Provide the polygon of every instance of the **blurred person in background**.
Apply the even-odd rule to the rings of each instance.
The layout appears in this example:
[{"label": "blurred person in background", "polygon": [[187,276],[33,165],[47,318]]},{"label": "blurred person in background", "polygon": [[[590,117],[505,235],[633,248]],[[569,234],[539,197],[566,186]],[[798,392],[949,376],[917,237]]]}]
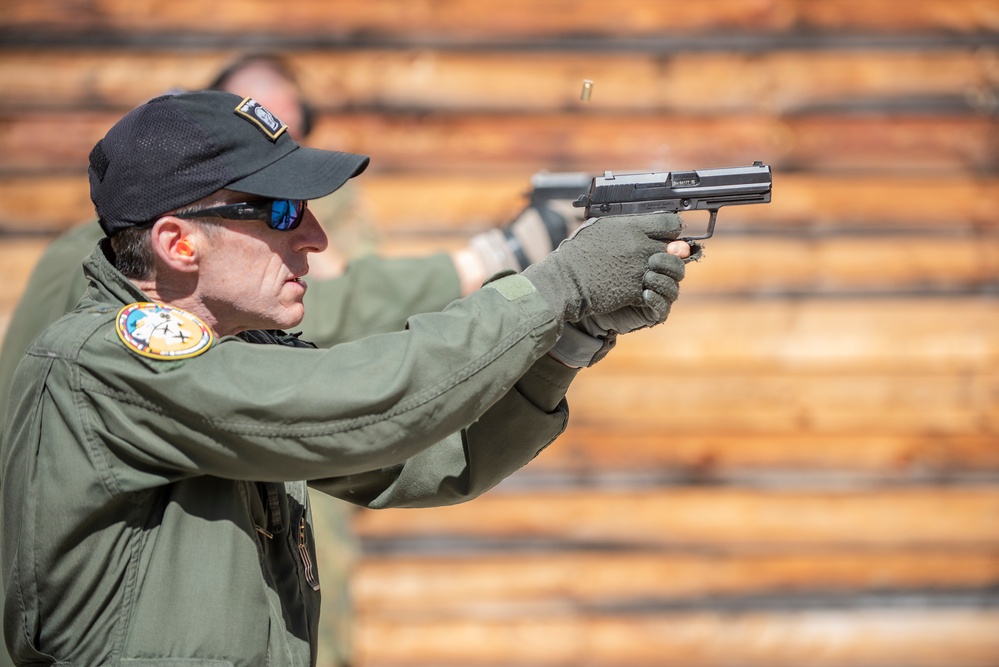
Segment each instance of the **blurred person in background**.
[{"label": "blurred person in background", "polygon": [[[410,315],[441,310],[452,301],[475,291],[487,277],[504,270],[520,271],[546,255],[582,222],[568,200],[528,207],[509,225],[475,235],[465,247],[420,258],[384,258],[377,255],[377,233],[365,218],[358,187],[350,181],[342,188],[309,204],[332,241],[324,252],[311,255],[305,319],[300,323],[304,338],[324,348],[371,334],[400,330]],[[81,265],[105,233],[92,218],[55,238],[39,259],[14,310],[0,350],[0,430],[5,421],[13,371],[32,339],[44,328],[75,307],[88,286]],[[325,667],[346,667],[351,661],[352,608],[349,591],[349,577],[358,555],[358,545],[351,526],[352,507],[325,494],[313,494],[315,523],[320,527],[317,551],[324,578],[319,663]],[[254,98],[285,122],[295,140],[304,141],[313,129],[314,115],[288,62],[273,53],[252,53],[234,59],[206,87]],[[0,651],[0,667],[4,667],[7,655]]]}]

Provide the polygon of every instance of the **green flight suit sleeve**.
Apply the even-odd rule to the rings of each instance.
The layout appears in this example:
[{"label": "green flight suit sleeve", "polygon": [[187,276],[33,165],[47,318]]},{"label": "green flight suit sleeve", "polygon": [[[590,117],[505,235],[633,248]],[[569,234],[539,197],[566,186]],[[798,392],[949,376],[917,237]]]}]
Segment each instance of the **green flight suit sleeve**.
[{"label": "green flight suit sleeve", "polygon": [[[536,364],[555,343],[556,321],[549,306],[524,277],[513,275],[495,282],[440,312],[413,316],[405,331],[374,336],[324,350],[250,344],[228,337],[200,356],[178,361],[147,359],[124,349],[106,315],[79,353],[79,364],[53,364],[54,383],[78,384],[91,407],[80,428],[87,432],[86,443],[101,443],[111,454],[106,484],[122,491],[146,489],[194,475],[266,481],[312,480],[362,475],[359,494],[347,479],[337,496],[364,504],[441,504],[462,495],[450,478],[467,455],[464,489],[485,489],[537,454],[564,428],[568,414],[560,400],[571,374],[553,374],[551,367]],[[364,473],[384,470],[380,490]],[[412,481],[407,488],[391,487],[400,476]],[[555,382],[555,393],[539,387]]]},{"label": "green flight suit sleeve", "polygon": [[300,327],[304,338],[323,348],[374,334],[401,330],[409,316],[419,313],[440,311],[451,302],[461,297],[459,277],[448,254],[438,254],[423,258],[385,258],[373,256],[355,260],[348,265],[343,275],[333,279],[310,281],[305,298],[305,317]]},{"label": "green flight suit sleeve", "polygon": [[[460,503],[480,495],[529,462],[564,430],[568,417],[565,392],[578,370],[568,368],[546,355],[537,361],[516,384],[513,391],[508,392],[478,420],[462,432],[451,435],[443,442],[419,453],[400,465],[345,477],[312,481],[309,485],[326,493],[375,509],[390,507],[416,507]],[[536,443],[530,447],[510,446],[514,443]]]}]

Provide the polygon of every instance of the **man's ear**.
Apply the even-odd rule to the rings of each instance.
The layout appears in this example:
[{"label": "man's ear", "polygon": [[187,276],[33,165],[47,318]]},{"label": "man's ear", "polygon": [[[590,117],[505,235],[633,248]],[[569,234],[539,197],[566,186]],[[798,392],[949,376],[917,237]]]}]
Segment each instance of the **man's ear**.
[{"label": "man's ear", "polygon": [[159,262],[176,271],[188,272],[197,270],[200,259],[199,250],[199,243],[202,239],[195,224],[185,220],[171,216],[163,216],[152,227],[150,240],[153,251],[158,258]]}]

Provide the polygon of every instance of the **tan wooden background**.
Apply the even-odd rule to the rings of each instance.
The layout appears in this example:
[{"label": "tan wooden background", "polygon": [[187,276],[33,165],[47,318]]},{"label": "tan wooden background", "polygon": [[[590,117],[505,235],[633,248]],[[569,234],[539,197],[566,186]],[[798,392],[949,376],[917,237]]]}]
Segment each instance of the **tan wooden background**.
[{"label": "tan wooden background", "polygon": [[[691,268],[668,324],[624,339],[613,355],[580,378],[570,392],[573,420],[569,432],[530,466],[476,502],[448,509],[361,513],[356,524],[366,552],[357,576],[359,666],[657,666],[982,667],[999,665],[999,9],[996,0],[718,0],[714,2],[571,0],[238,1],[203,2],[6,0],[0,17],[0,331],[35,259],[50,236],[90,215],[85,155],[110,124],[130,107],[172,86],[199,87],[224,63],[248,48],[277,50],[291,58],[320,113],[313,144],[371,154],[374,162],[361,183],[388,253],[410,253],[452,246],[517,212],[530,174],[541,169],[599,172],[732,166],[763,160],[774,168],[773,204],[723,210],[705,260]],[[594,80],[592,100],[579,101],[582,79]]]}]

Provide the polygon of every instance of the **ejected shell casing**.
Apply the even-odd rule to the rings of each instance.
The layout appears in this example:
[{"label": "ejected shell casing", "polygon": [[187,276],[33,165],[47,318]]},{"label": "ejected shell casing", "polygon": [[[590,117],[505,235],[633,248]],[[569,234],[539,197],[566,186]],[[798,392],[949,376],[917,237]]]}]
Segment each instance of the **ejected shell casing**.
[{"label": "ejected shell casing", "polygon": [[591,97],[593,86],[593,81],[588,79],[583,81],[580,97],[581,101],[589,101]]}]

